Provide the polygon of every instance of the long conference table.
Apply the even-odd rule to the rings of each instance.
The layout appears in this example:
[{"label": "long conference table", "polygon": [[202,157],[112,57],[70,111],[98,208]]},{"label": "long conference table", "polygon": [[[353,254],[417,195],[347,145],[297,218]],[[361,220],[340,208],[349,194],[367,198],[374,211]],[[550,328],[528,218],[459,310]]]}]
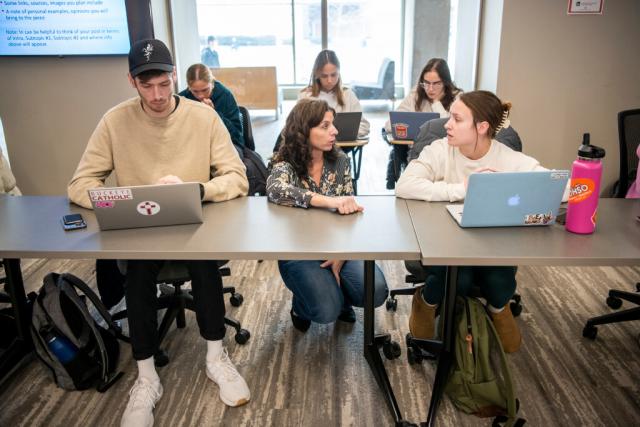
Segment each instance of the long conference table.
[{"label": "long conference table", "polygon": [[[433,425],[453,358],[455,285],[458,265],[640,265],[640,222],[635,219],[640,213],[640,201],[617,199],[601,199],[596,234],[584,236],[567,233],[560,224],[549,227],[462,229],[448,216],[443,203],[429,203],[397,199],[392,196],[373,196],[357,197],[365,209],[363,214],[342,216],[327,210],[289,208],[272,204],[262,197],[239,198],[231,201],[204,205],[204,222],[200,224],[100,232],[93,212],[70,204],[66,198],[51,196],[0,196],[0,256],[3,260],[7,277],[6,286],[18,319],[18,336],[13,351],[5,352],[0,362],[0,378],[32,347],[29,335],[26,301],[19,258],[186,259],[326,259],[365,260],[364,354],[397,425],[411,425],[403,419],[380,355],[380,347],[389,337],[375,334],[373,296],[374,260],[420,260],[425,265],[448,265],[445,299],[442,309],[444,332],[442,341],[428,341],[424,346],[439,358],[427,419],[422,425]],[[87,223],[87,229],[64,232],[60,223],[61,215],[78,212],[83,214]]]},{"label": "long conference table", "polygon": [[[14,350],[7,354],[7,360],[0,360],[0,376],[4,375],[31,346],[25,294],[19,258],[106,259],[208,259],[323,260],[328,259],[365,260],[364,355],[397,423],[402,424],[402,417],[380,355],[380,347],[389,341],[388,336],[375,334],[373,298],[374,294],[374,263],[376,259],[392,260],[419,259],[420,252],[405,201],[387,196],[358,197],[359,202],[365,209],[364,213],[344,216],[327,210],[291,208],[268,203],[265,197],[244,197],[221,203],[207,203],[203,205],[203,223],[177,226],[100,231],[93,212],[70,204],[65,197],[45,196],[0,197],[0,256],[4,261],[7,282],[6,287],[19,318],[19,338]],[[60,218],[67,213],[81,213],[87,224],[87,229],[63,231]]]}]

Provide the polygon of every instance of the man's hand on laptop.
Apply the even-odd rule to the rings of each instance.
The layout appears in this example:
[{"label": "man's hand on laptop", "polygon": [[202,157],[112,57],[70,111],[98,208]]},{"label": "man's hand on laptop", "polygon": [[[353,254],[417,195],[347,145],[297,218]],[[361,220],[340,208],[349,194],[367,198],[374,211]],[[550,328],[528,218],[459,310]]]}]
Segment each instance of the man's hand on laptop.
[{"label": "man's hand on laptop", "polygon": [[178,177],[173,175],[166,175],[158,180],[156,184],[179,184],[184,182]]}]

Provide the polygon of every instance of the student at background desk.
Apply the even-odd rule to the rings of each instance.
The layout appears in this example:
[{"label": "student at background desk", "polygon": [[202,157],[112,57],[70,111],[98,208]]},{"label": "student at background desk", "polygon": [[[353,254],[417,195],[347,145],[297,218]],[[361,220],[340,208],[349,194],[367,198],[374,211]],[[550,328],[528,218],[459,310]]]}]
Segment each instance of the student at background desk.
[{"label": "student at background desk", "polygon": [[[340,63],[335,52],[331,50],[322,50],[317,56],[315,60],[308,87],[302,90],[298,95],[298,99],[311,98],[317,98],[326,101],[331,108],[337,112],[361,112],[362,108],[356,95],[349,89],[343,87],[340,72]],[[369,134],[370,126],[369,122],[363,116],[361,120],[360,127],[358,133],[358,139],[363,139]]]},{"label": "student at background desk", "polygon": [[244,147],[244,139],[240,113],[237,103],[231,91],[224,86],[221,82],[215,80],[211,70],[203,64],[193,64],[187,69],[186,76],[188,88],[179,93],[179,95],[195,101],[201,102],[213,108],[222,120],[230,135],[232,141],[234,145],[240,148]]},{"label": "student at background desk", "polygon": [[[462,92],[454,83],[446,60],[439,58],[431,58],[422,70],[417,84],[398,106],[397,111],[418,112],[434,112],[439,113],[441,118],[449,116],[449,110],[453,102]],[[393,149],[391,153],[387,170],[387,189],[393,189],[401,170],[396,166],[407,164],[408,144],[399,144],[394,141]],[[389,119],[385,125],[384,134],[391,135],[391,125]]]}]

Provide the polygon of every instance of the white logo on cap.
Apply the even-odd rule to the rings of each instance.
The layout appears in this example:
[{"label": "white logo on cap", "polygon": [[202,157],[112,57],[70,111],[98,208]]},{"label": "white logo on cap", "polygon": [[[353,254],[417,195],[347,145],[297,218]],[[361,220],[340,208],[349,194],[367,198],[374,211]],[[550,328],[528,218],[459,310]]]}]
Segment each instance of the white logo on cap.
[{"label": "white logo on cap", "polygon": [[141,215],[149,216],[157,214],[160,210],[160,206],[157,202],[151,201],[145,201],[143,202],[142,202],[137,205],[137,209],[138,213],[143,214]]},{"label": "white logo on cap", "polygon": [[154,49],[152,44],[150,43],[148,43],[143,49],[143,53],[145,57],[147,62],[151,61],[150,60],[151,55]]}]

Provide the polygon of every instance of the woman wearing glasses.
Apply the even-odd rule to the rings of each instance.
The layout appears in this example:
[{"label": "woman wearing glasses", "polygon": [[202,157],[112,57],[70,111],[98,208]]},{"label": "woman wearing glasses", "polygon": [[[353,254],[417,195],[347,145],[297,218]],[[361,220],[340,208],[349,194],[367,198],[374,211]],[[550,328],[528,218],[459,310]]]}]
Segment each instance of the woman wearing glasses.
[{"label": "woman wearing glasses", "polygon": [[[298,96],[298,100],[311,97],[321,99],[327,102],[329,106],[337,112],[361,112],[362,110],[359,100],[353,92],[347,88],[343,88],[340,73],[340,63],[334,51],[330,50],[322,50],[317,56],[315,60],[310,80],[309,86],[301,91]],[[363,115],[358,132],[358,138],[366,137],[369,133],[370,125]]]},{"label": "woman wearing glasses", "polygon": [[[462,91],[453,83],[447,62],[440,58],[431,58],[420,73],[420,77],[415,87],[402,101],[396,111],[419,112],[434,112],[439,113],[441,118],[449,117],[450,106]],[[408,145],[394,145],[390,156],[396,156],[398,164],[406,164],[408,152]],[[393,167],[393,158],[390,157],[387,175],[387,188],[393,189],[395,184],[395,171]],[[388,120],[385,125],[386,134],[391,134],[391,124]]]}]

